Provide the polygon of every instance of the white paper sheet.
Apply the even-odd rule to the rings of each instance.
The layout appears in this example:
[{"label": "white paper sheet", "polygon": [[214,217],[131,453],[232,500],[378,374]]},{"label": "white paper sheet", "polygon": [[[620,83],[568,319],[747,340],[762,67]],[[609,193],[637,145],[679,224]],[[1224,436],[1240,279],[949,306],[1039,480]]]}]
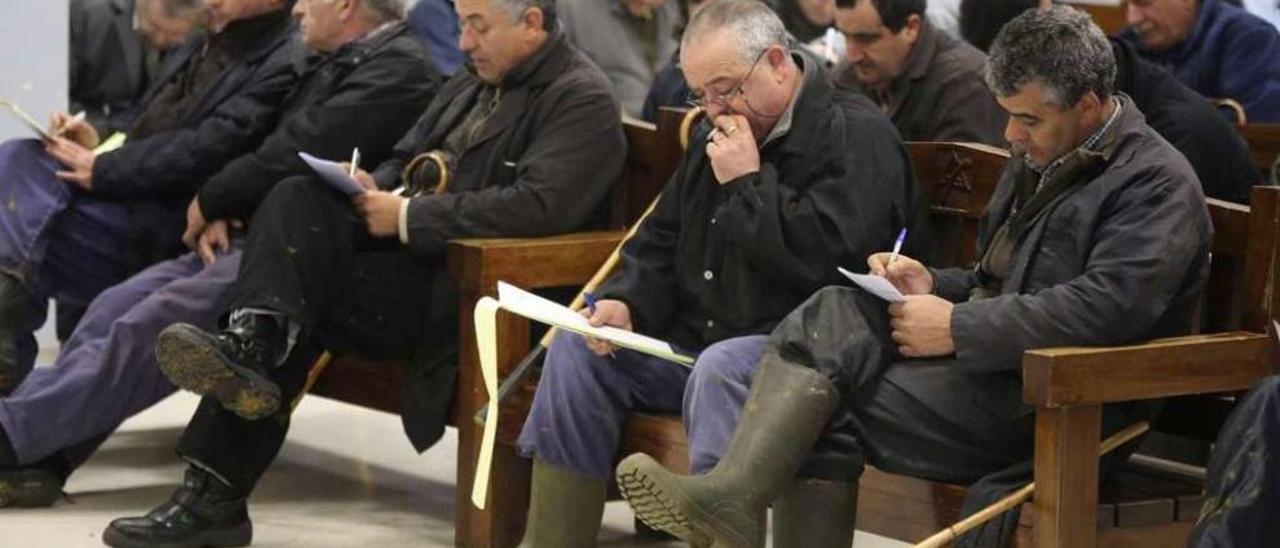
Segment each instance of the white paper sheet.
[{"label": "white paper sheet", "polygon": [[482,442],[475,473],[471,497],[472,502],[478,509],[485,510],[495,444],[498,413],[498,375],[496,359],[496,315],[499,308],[499,302],[487,296],[478,301],[474,311],[474,316],[481,373],[488,396],[488,415],[482,434]]},{"label": "white paper sheet", "polygon": [[556,327],[608,341],[622,347],[659,357],[688,366],[694,363],[694,358],[679,354],[666,342],[636,333],[613,327],[594,327],[578,313],[564,306],[513,286],[504,282],[498,282],[499,303],[502,308],[525,317]]},{"label": "white paper sheet", "polygon": [[849,271],[839,266],[838,270],[860,287],[878,297],[889,302],[900,302],[905,301],[905,297],[887,280],[879,276],[858,274]]},{"label": "white paper sheet", "polygon": [[319,175],[321,179],[334,188],[349,196],[354,196],[362,193],[366,190],[344,169],[340,163],[318,158],[304,152],[298,152],[299,157]]},{"label": "white paper sheet", "polygon": [[47,140],[51,140],[52,136],[47,132],[46,128],[14,103],[7,100],[0,100],[0,107],[7,109],[20,121],[27,126],[33,131],[42,139]]}]

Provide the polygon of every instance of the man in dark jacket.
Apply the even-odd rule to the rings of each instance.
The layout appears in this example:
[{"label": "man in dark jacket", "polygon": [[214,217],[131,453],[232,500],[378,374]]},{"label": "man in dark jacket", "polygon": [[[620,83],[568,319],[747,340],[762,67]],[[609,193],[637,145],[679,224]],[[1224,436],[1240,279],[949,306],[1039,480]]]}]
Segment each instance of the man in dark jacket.
[{"label": "man in dark jacket", "polygon": [[838,0],[835,23],[846,38],[846,61],[835,69],[834,77],[838,86],[850,88],[868,96],[889,115],[905,141],[952,141],[975,142],[1004,147],[1005,116],[981,78],[987,57],[975,48],[937,29],[925,18],[925,0]]},{"label": "man in dark jacket", "polygon": [[1141,58],[1131,44],[1112,37],[1111,41],[1117,63],[1116,90],[1127,94],[1145,116],[1148,124],[1185,156],[1195,171],[1206,196],[1244,204],[1248,203],[1251,186],[1265,183],[1265,177],[1253,164],[1248,145],[1236,130],[1206,99],[1184,85],[1162,68]]},{"label": "man in dark jacket", "polygon": [[179,320],[204,326],[214,326],[222,293],[234,280],[241,253],[229,250],[230,223],[250,218],[255,207],[279,180],[312,172],[298,157],[299,150],[330,158],[346,157],[356,145],[368,161],[379,162],[389,157],[396,140],[419,116],[438,87],[440,77],[408,29],[401,23],[403,0],[357,0],[353,2],[298,2],[294,9],[300,15],[303,40],[311,52],[297,85],[284,102],[282,122],[255,151],[235,159],[209,178],[188,210],[187,240],[195,252],[156,265],[106,291],[93,301],[83,322],[64,345],[53,367],[35,369],[9,397],[0,399],[0,507],[51,505],[69,472],[127,417],[163,399],[174,391],[155,363],[153,342],[161,329]]},{"label": "man in dark jacket", "polygon": [[[618,466],[619,485],[640,518],[698,544],[730,547],[759,546],[765,508],[795,477],[856,480],[867,461],[883,471],[963,484],[1032,457],[1035,411],[1022,403],[1019,370],[1024,350],[1046,347],[1112,345],[1188,333],[1207,274],[1212,227],[1193,171],[1182,156],[1143,122],[1143,116],[1126,96],[1111,93],[1116,65],[1106,36],[1083,12],[1060,6],[1027,12],[1008,24],[993,44],[987,79],[1010,118],[1008,134],[1017,158],[1009,163],[989,206],[979,242],[983,254],[978,269],[928,269],[915,260],[879,252],[868,259],[872,274],[883,276],[906,297],[890,305],[857,288],[825,288],[785,319],[771,335],[753,382],[733,438],[710,474],[689,478],[671,474],[646,455],[632,455]],[[1103,435],[1127,425],[1138,410],[1124,404],[1104,410]],[[711,383],[691,399],[735,390]],[[829,525],[831,513],[811,521],[810,536]],[[696,446],[700,419],[695,414],[689,426],[691,446]],[[792,546],[834,546],[820,541]]]},{"label": "man in dark jacket", "polygon": [[0,145],[0,178],[6,182],[5,208],[0,213],[0,393],[7,393],[33,364],[36,347],[32,332],[43,323],[49,297],[84,303],[144,265],[173,256],[181,249],[183,210],[198,186],[227,162],[253,149],[276,124],[280,103],[296,79],[293,63],[298,49],[290,44],[292,28],[285,0],[227,0],[210,6],[214,34],[199,37],[177,51],[144,102],[146,106],[131,128],[129,142],[115,151],[94,155],[98,137],[89,124],[61,118],[53,124],[67,135],[44,143],[32,140],[10,141]]},{"label": "man in dark jacket", "polygon": [[[157,339],[157,355],[164,373],[179,386],[205,395],[177,450],[192,466],[177,494],[146,517],[115,520],[103,536],[134,546],[193,544],[228,536],[247,542],[250,525],[245,500],[282,445],[288,425],[289,403],[302,390],[308,372],[322,348],[372,358],[406,358],[422,347],[435,354],[454,329],[452,289],[442,280],[444,243],[453,238],[545,235],[589,227],[620,171],[625,152],[619,106],[603,73],[564,40],[557,28],[553,0],[457,0],[456,5],[462,26],[461,45],[475,68],[450,79],[387,160],[370,173],[357,169],[356,178],[368,189],[352,198],[338,193],[312,177],[288,179],[275,186],[253,218],[237,278],[225,297],[225,328],[214,333],[182,323],[166,328]],[[453,381],[432,386],[446,406]],[[398,186],[427,190],[407,198],[392,190]]]},{"label": "man in dark jacket", "polygon": [[[517,444],[521,453],[534,458],[532,496],[525,547],[594,546],[607,484],[626,412],[640,410],[712,417],[693,436],[690,454],[694,470],[709,467],[736,420],[724,398],[686,399],[706,384],[739,384],[743,379],[709,376],[701,372],[724,363],[755,363],[775,324],[817,289],[838,281],[838,268],[889,244],[915,211],[907,161],[891,123],[862,96],[836,95],[816,61],[787,48],[786,32],[779,18],[764,4],[753,0],[714,0],[694,16],[683,38],[681,67],[708,109],[708,120],[694,134],[688,152],[651,216],[623,249],[621,270],[603,286],[589,321],[660,337],[698,360],[692,371],[676,363],[563,333],[551,344],[532,409]],[[741,35],[760,38],[742,43]]]},{"label": "man in dark jacket", "polygon": [[1222,0],[1132,0],[1126,4],[1129,26],[1120,34],[1121,38],[1136,45],[1148,59],[1169,69],[1177,79],[1205,97],[1234,99],[1242,105],[1251,123],[1280,123],[1280,32],[1264,20]]},{"label": "man in dark jacket", "polygon": [[143,96],[160,66],[161,53],[186,41],[188,34],[203,22],[203,3],[199,0],[74,0],[70,3],[69,94],[71,112],[85,112],[88,121],[100,135],[126,131],[137,110],[138,102]]}]

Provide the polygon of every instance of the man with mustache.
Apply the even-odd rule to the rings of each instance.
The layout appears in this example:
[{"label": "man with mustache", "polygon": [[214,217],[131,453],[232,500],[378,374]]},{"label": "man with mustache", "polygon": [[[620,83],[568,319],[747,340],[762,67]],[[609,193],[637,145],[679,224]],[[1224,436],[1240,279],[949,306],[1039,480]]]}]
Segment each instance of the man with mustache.
[{"label": "man with mustache", "polygon": [[1125,8],[1129,26],[1120,34],[1121,38],[1135,45],[1146,58],[1169,69],[1181,82],[1206,97],[1234,99],[1242,105],[1251,123],[1280,123],[1280,32],[1264,20],[1222,0],[1129,0]]}]

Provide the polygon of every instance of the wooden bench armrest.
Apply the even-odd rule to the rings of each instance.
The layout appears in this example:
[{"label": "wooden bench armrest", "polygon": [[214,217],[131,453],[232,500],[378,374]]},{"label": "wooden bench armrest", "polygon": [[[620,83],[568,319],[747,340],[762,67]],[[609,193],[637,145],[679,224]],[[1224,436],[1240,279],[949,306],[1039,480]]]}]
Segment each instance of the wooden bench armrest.
[{"label": "wooden bench armrest", "polygon": [[1023,358],[1023,399],[1026,404],[1044,408],[1110,403],[1204,393],[1226,392],[1247,389],[1259,379],[1273,372],[1272,347],[1268,335],[1249,332],[1231,332],[1219,334],[1169,338],[1131,346],[1092,348],[1053,348],[1028,351]]},{"label": "wooden bench armrest", "polygon": [[577,233],[541,238],[462,239],[450,241],[446,250],[446,262],[449,273],[458,282],[461,293],[476,295],[493,294],[497,281],[501,280],[526,289],[576,285],[584,283],[598,270],[623,238],[624,231],[598,231]]}]

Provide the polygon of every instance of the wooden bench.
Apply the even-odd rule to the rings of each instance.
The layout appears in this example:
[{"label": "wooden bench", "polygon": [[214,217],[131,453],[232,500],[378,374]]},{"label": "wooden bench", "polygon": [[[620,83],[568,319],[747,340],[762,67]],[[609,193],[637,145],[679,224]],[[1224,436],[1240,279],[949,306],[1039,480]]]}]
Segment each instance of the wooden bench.
[{"label": "wooden bench", "polygon": [[1262,173],[1269,176],[1272,167],[1280,157],[1280,124],[1245,124],[1234,126],[1247,143],[1251,153],[1254,163]]},{"label": "wooden bench", "polygon": [[1117,34],[1127,26],[1124,4],[1117,5],[1082,4],[1067,0],[1067,3],[1088,13],[1094,21],[1106,34],[1111,35]]}]

